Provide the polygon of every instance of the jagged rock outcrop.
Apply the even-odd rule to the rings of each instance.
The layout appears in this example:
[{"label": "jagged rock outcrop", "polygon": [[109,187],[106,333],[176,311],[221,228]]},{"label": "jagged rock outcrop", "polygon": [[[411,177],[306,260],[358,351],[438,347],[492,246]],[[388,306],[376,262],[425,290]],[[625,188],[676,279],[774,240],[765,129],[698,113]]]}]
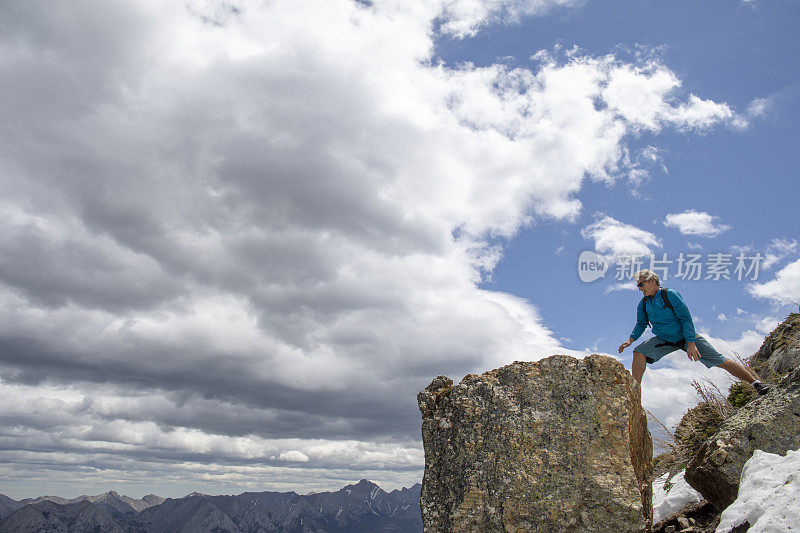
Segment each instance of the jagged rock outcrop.
[{"label": "jagged rock outcrop", "polygon": [[429,532],[549,531],[646,531],[652,514],[652,443],[640,397],[640,389],[621,363],[609,357],[593,355],[582,360],[558,355],[535,362],[517,362],[481,375],[468,375],[458,385],[441,375],[418,395],[426,463],[421,498],[424,529]]},{"label": "jagged rock outcrop", "polygon": [[742,407],[732,416],[727,419],[713,436],[702,445],[687,467],[685,478],[693,488],[699,492],[719,510],[723,510],[736,499],[742,470],[746,462],[756,449],[783,455],[789,450],[800,448],[800,368],[796,368],[768,394],[753,401]]},{"label": "jagged rock outcrop", "polygon": [[757,368],[763,365],[767,365],[780,375],[784,375],[800,365],[800,313],[792,313],[767,337],[761,347],[750,359],[750,363]]}]

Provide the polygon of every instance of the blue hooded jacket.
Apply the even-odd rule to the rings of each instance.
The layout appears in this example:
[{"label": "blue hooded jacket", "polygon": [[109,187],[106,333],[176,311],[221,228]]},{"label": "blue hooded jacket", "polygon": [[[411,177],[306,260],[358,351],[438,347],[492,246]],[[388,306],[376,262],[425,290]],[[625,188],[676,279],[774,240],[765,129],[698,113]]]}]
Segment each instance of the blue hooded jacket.
[{"label": "blue hooded jacket", "polygon": [[637,322],[630,336],[634,340],[638,339],[647,327],[647,319],[644,312],[643,305],[647,305],[647,315],[650,321],[654,335],[663,340],[671,342],[678,342],[684,338],[687,342],[695,342],[696,338],[695,330],[691,315],[679,292],[675,290],[664,288],[674,310],[671,310],[666,306],[660,294],[656,293],[653,297],[644,297],[637,306]]}]

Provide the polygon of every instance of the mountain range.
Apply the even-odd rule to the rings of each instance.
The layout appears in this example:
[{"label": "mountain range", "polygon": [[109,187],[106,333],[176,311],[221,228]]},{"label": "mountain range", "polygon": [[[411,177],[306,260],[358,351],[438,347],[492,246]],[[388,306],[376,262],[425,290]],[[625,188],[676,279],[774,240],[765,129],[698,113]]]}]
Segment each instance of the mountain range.
[{"label": "mountain range", "polygon": [[175,499],[165,499],[152,494],[139,499],[122,496],[113,491],[97,496],[83,496],[69,500],[53,496],[17,501],[0,494],[0,533],[24,531],[81,533],[93,531],[132,533],[190,532],[194,533],[211,532],[252,533],[259,532],[301,533],[346,532],[376,532],[417,533],[423,530],[419,503],[421,484],[387,493],[374,483],[365,479],[336,491],[302,495],[292,492],[247,492],[234,496],[212,496],[196,493]]}]

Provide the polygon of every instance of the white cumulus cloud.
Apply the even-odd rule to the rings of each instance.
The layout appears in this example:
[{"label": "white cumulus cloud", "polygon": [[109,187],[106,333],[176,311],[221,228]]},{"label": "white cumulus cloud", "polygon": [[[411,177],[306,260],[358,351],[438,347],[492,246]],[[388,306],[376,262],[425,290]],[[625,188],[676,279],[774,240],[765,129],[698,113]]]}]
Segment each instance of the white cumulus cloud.
[{"label": "white cumulus cloud", "polygon": [[483,26],[489,23],[508,23],[517,22],[523,17],[527,16],[540,15],[554,8],[580,5],[585,0],[438,0],[434,3],[440,3],[444,20],[442,27],[444,32],[461,37],[473,35]]},{"label": "white cumulus cloud", "polygon": [[787,257],[798,253],[798,240],[785,238],[784,239],[774,238],[767,247],[764,259],[761,264],[762,269],[769,269],[780,262]]},{"label": "white cumulus cloud", "polygon": [[794,262],[790,263],[776,273],[774,279],[763,283],[753,283],[748,286],[748,292],[752,295],[758,298],[769,299],[779,304],[784,304],[800,302],[800,258]]},{"label": "white cumulus cloud", "polygon": [[714,237],[727,230],[730,229],[730,225],[722,224],[718,222],[718,218],[704,212],[700,212],[693,210],[688,210],[681,213],[670,213],[665,218],[664,225],[668,227],[673,227],[679,230],[681,234],[708,237]]},{"label": "white cumulus cloud", "polygon": [[641,229],[635,226],[623,223],[609,216],[605,215],[583,229],[581,233],[584,238],[594,240],[595,251],[601,254],[608,254],[615,258],[623,256],[642,256],[651,254],[651,247],[660,247],[661,243],[653,233]]}]

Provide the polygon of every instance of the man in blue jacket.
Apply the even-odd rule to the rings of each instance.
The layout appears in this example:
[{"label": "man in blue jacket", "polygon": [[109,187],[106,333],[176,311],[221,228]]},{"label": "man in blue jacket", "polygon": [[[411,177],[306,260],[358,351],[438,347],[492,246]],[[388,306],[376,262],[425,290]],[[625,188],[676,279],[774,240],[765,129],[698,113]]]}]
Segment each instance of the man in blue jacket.
[{"label": "man in blue jacket", "polygon": [[619,347],[619,354],[639,337],[651,323],[654,337],[634,348],[632,368],[633,377],[640,383],[647,363],[653,364],[669,353],[682,348],[692,361],[699,361],[709,368],[717,366],[725,370],[735,377],[750,384],[762,395],[769,391],[770,387],[762,383],[749,371],[737,362],[724,357],[701,335],[696,334],[691,315],[680,294],[673,289],[661,289],[658,275],[650,270],[641,270],[634,275],[639,289],[644,295],[637,308],[637,322],[628,340]]}]

